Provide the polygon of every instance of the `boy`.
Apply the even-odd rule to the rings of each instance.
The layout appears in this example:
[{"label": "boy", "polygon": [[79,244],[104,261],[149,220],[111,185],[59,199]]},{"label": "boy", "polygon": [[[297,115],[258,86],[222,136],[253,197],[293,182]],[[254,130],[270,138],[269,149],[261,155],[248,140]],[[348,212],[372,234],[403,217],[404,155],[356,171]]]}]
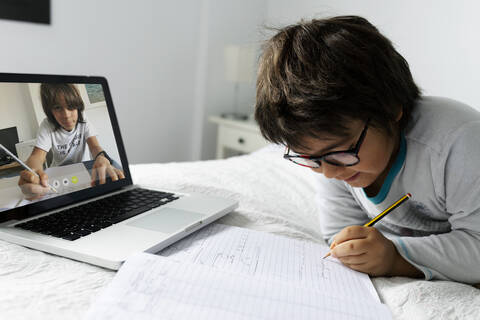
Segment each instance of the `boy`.
[{"label": "boy", "polygon": [[[480,283],[480,169],[480,151],[478,139],[480,135],[480,113],[457,101],[435,97],[421,97],[405,60],[393,47],[390,41],[365,19],[357,16],[343,16],[300,23],[282,29],[266,43],[258,71],[255,117],[265,138],[286,146],[285,158],[318,172],[318,200],[321,231],[325,239],[331,246],[333,256],[352,269],[374,276],[404,276],[451,280],[469,283]],[[407,193],[412,193],[412,199],[381,220],[374,228],[361,226]]]},{"label": "boy", "polygon": [[47,187],[48,177],[42,170],[48,151],[53,150],[53,159],[50,167],[62,166],[90,160],[89,150],[94,160],[91,176],[91,185],[95,186],[97,176],[100,184],[104,184],[108,175],[114,181],[125,178],[123,171],[113,166],[110,159],[99,143],[94,129],[84,116],[84,103],[75,85],[65,83],[59,84],[43,83],[40,87],[40,95],[44,112],[46,117],[40,125],[35,147],[27,160],[27,164],[38,173],[39,177],[26,170],[21,172],[18,184],[29,200],[39,199],[51,190]]}]

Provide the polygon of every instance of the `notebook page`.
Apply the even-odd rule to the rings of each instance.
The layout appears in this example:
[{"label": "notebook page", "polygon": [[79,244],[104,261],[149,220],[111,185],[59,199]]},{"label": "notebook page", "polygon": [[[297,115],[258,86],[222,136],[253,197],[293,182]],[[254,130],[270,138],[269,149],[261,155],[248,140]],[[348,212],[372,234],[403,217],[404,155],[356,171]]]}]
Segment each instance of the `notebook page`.
[{"label": "notebook page", "polygon": [[346,267],[334,258],[321,259],[329,250],[327,246],[311,242],[294,239],[248,229],[218,224],[212,224],[163,250],[158,254],[180,262],[188,262],[210,266],[217,269],[224,269],[239,274],[245,274],[260,278],[269,278],[294,283],[302,287],[320,291],[341,299],[347,297],[364,301],[381,302],[368,275],[358,272]]},{"label": "notebook page", "polygon": [[176,262],[170,259],[150,254],[140,253],[127,260],[114,279],[89,310],[85,319],[120,320],[145,319],[291,319],[388,319],[392,316],[385,305],[337,299],[313,290],[292,287],[287,283],[260,279],[246,275],[237,275],[230,272],[196,264]]}]

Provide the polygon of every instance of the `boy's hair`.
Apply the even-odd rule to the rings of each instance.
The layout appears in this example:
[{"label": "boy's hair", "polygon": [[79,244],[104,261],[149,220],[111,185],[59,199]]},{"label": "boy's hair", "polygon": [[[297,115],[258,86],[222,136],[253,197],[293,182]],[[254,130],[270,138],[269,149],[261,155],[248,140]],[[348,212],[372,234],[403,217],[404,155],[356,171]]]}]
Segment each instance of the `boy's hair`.
[{"label": "boy's hair", "polygon": [[369,118],[371,126],[383,129],[387,134],[392,135],[393,125],[401,110],[403,115],[399,123],[401,129],[408,123],[416,100],[421,92],[414,82],[407,62],[394,48],[391,42],[364,18],[356,16],[340,16],[332,18],[300,22],[278,30],[278,33],[265,43],[259,63],[255,112],[255,117],[265,138],[273,143],[283,144],[292,148],[305,147],[302,143],[303,138],[308,137],[321,138],[322,134],[331,137],[342,137],[349,134],[349,128],[344,125],[347,121],[356,119],[365,121]]},{"label": "boy's hair", "polygon": [[58,100],[60,96],[63,96],[65,100],[67,106],[72,107],[78,110],[78,122],[85,122],[83,116],[84,107],[84,103],[75,85],[66,83],[57,84],[55,83],[42,83],[40,87],[40,94],[43,108],[44,112],[51,123],[55,126],[55,130],[56,130],[62,127],[56,120],[52,112],[53,107],[59,104]]}]

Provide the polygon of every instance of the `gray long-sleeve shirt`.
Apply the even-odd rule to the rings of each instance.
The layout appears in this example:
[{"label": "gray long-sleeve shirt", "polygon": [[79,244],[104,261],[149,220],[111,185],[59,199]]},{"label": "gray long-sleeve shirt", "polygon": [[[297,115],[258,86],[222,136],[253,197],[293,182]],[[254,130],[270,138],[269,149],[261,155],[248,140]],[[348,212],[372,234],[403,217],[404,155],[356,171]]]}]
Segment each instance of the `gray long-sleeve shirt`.
[{"label": "gray long-sleeve shirt", "polygon": [[412,193],[412,198],[376,224],[376,228],[392,241],[401,255],[425,274],[425,279],[440,279],[471,283],[480,283],[480,113],[466,105],[450,99],[435,97],[421,97],[414,110],[412,120],[402,134],[399,153],[379,193],[374,197],[368,197],[362,188],[354,188],[344,182],[333,179],[327,179],[318,173],[318,188],[317,200],[319,207],[320,226],[325,239],[331,244],[333,236],[345,227],[351,225],[363,225],[407,193]]}]

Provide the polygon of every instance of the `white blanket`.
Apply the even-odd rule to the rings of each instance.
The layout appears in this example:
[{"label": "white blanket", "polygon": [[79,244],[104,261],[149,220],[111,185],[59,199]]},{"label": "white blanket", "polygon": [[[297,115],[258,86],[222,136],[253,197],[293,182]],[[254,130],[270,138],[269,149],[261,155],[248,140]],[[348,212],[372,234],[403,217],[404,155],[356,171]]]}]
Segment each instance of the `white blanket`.
[{"label": "white blanket", "polygon": [[[221,223],[250,228],[317,242],[322,241],[318,226],[317,211],[313,200],[314,192],[313,176],[310,170],[292,164],[282,159],[282,150],[275,147],[268,147],[252,154],[223,160],[160,164],[147,164],[130,166],[135,183],[143,185],[184,192],[195,192],[237,199],[240,204],[238,209],[220,220]],[[32,250],[0,241],[0,319],[81,319],[96,296],[110,281],[115,273],[105,269]],[[480,319],[480,291],[468,285],[445,281],[425,281],[399,277],[381,278],[372,279],[382,301],[388,305],[395,319]]]}]

